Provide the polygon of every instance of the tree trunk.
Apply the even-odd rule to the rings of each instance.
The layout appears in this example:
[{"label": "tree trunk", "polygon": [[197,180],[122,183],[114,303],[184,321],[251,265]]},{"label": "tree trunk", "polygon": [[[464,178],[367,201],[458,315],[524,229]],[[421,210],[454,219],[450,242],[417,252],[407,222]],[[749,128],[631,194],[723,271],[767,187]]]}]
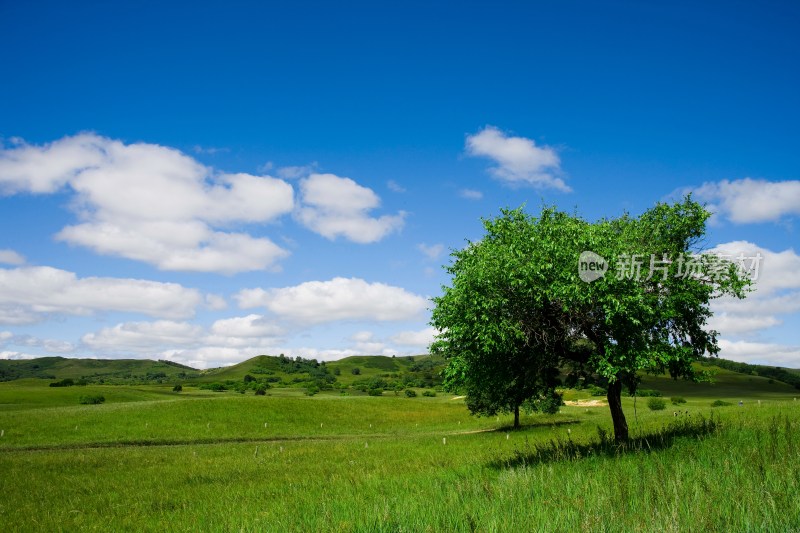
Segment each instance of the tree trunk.
[{"label": "tree trunk", "polygon": [[519,413],[520,409],[519,405],[515,405],[514,418],[514,428],[519,428],[520,426],[519,417]]},{"label": "tree trunk", "polygon": [[628,427],[622,407],[621,398],[622,385],[621,380],[618,379],[608,384],[607,398],[611,413],[614,430],[615,442],[620,443],[627,442],[629,434]]}]

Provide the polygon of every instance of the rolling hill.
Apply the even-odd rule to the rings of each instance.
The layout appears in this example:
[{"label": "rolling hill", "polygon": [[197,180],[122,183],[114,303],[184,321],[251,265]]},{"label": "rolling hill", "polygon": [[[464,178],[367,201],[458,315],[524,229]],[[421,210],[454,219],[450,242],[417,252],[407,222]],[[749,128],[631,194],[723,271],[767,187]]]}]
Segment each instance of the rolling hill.
[{"label": "rolling hill", "polygon": [[[167,361],[127,359],[79,359],[59,357],[49,357],[27,360],[0,360],[0,381],[30,378],[57,380],[69,378],[99,384],[181,383],[185,385],[205,385],[213,383],[240,383],[244,380],[264,382],[273,387],[302,387],[342,388],[353,387],[365,390],[375,388],[388,389],[407,386],[433,388],[441,383],[440,373],[445,363],[443,359],[426,355],[399,357],[375,356],[353,356],[330,362],[320,362],[310,359],[260,355],[231,366],[201,370]],[[751,365],[719,359],[706,359],[696,363],[698,369],[709,371],[713,377],[713,384],[671,380],[668,376],[643,376],[642,388],[659,390],[664,396],[683,395],[697,396],[713,390],[713,395],[734,398],[738,395],[764,396],[795,394],[800,388],[800,370]]]}]

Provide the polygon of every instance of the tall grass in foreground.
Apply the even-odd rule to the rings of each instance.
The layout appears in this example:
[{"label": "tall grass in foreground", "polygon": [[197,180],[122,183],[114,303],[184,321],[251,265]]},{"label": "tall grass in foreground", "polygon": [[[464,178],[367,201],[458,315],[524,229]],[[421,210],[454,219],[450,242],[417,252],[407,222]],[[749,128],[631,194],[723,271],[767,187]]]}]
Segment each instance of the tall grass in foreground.
[{"label": "tall grass in foreground", "polygon": [[[512,531],[788,531],[800,529],[800,511],[794,503],[800,487],[800,409],[792,402],[761,407],[721,408],[712,419],[652,417],[639,430],[630,448],[618,448],[597,429],[598,415],[567,426],[533,426],[518,432],[453,433],[457,420],[447,404],[432,404],[429,412],[394,413],[405,404],[393,402],[364,404],[352,403],[354,420],[338,420],[344,429],[336,438],[227,443],[26,450],[0,449],[0,523],[5,531]],[[178,420],[190,406],[229,408],[246,420],[256,422],[264,403],[236,401],[212,404],[187,402],[164,420]],[[369,420],[393,420],[389,434],[353,433]],[[402,431],[397,416],[413,429],[419,422],[427,432]],[[306,433],[320,429],[309,416],[301,426]],[[159,415],[143,404],[144,411],[156,425]],[[323,407],[333,405],[310,400],[303,405]],[[203,422],[201,412],[191,422]],[[445,416],[444,423],[429,417]],[[190,433],[202,437],[201,428]],[[93,421],[102,428],[102,417]]]}]

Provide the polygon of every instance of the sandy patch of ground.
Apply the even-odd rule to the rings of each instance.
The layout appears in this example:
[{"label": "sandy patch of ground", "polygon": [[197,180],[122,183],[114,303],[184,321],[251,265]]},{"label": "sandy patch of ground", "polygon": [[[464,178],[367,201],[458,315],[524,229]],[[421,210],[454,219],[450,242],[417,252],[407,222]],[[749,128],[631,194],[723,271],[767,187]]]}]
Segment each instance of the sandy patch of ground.
[{"label": "sandy patch of ground", "polygon": [[596,399],[592,399],[590,400],[582,400],[564,401],[565,405],[571,406],[588,407],[604,407],[608,405],[605,401]]}]

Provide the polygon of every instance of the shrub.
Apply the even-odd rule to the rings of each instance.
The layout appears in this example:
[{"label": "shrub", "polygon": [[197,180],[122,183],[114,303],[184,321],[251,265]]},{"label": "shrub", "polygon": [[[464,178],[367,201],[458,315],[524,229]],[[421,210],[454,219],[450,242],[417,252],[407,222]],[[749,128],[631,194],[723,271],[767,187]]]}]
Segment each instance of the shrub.
[{"label": "shrub", "polygon": [[370,396],[382,396],[383,394],[383,389],[381,388],[371,388],[367,391]]},{"label": "shrub", "polygon": [[200,388],[206,390],[211,390],[217,392],[222,392],[227,390],[226,386],[221,383],[216,382],[212,383],[204,384],[200,385]]},{"label": "shrub", "polygon": [[405,395],[408,397],[412,398],[417,396],[417,392],[412,389],[406,389],[405,391]]},{"label": "shrub", "polygon": [[246,383],[255,382],[256,380],[257,379],[253,376],[249,374],[246,374],[243,378],[243,382]]},{"label": "shrub", "polygon": [[671,397],[670,400],[673,405],[677,405],[686,403],[687,401],[685,398],[681,397]]},{"label": "shrub", "polygon": [[733,404],[731,403],[726,401],[720,400],[716,400],[710,405],[713,407],[729,406]]},{"label": "shrub", "polygon": [[73,380],[69,378],[65,378],[60,381],[51,383],[48,385],[51,387],[67,387],[75,385]]},{"label": "shrub", "polygon": [[87,405],[94,405],[103,403],[105,400],[104,396],[100,395],[87,395],[79,397],[79,403]]},{"label": "shrub", "polygon": [[306,388],[305,394],[309,396],[313,396],[319,392],[321,390],[315,385],[311,385]]},{"label": "shrub", "polygon": [[255,390],[255,395],[260,396],[265,396],[266,394],[266,386],[263,384],[258,386]]},{"label": "shrub", "polygon": [[589,388],[589,393],[593,396],[605,396],[607,395],[607,391],[601,387],[600,387],[596,385],[590,385]]},{"label": "shrub", "polygon": [[172,388],[173,392],[181,392],[182,390],[182,385],[178,384],[177,384]]},{"label": "shrub", "polygon": [[666,408],[666,403],[663,399],[656,397],[650,397],[647,403],[648,408],[653,411],[662,410]]},{"label": "shrub", "polygon": [[360,375],[361,373],[360,368],[358,367],[354,367],[353,369],[352,367],[351,373],[354,375]]},{"label": "shrub", "polygon": [[422,396],[429,397],[434,397],[436,396],[436,392],[431,390],[425,390],[427,391],[423,391]]},{"label": "shrub", "polygon": [[636,395],[640,397],[661,397],[662,395],[660,391],[649,389],[639,389],[636,391]]}]

